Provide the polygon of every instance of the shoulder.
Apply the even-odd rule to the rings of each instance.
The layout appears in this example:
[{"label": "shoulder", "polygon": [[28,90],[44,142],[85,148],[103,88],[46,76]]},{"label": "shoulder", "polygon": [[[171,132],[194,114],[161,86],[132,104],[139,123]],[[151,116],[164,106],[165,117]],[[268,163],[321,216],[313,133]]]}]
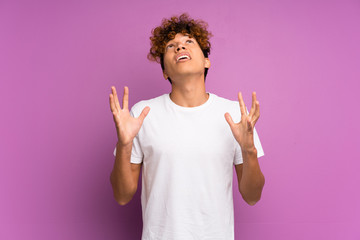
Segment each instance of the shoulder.
[{"label": "shoulder", "polygon": [[214,94],[215,105],[218,110],[225,114],[227,112],[231,115],[234,121],[239,121],[240,117],[241,119],[240,105],[238,101],[229,99],[224,97],[219,96]]},{"label": "shoulder", "polygon": [[216,104],[224,108],[229,109],[229,111],[236,111],[240,109],[240,106],[238,101],[229,99],[224,97],[222,97],[214,94],[213,93]]},{"label": "shoulder", "polygon": [[226,106],[234,107],[239,106],[239,105],[238,101],[233,100],[225,98],[215,94],[213,94],[215,98],[218,103]]},{"label": "shoulder", "polygon": [[134,104],[131,109],[131,112],[137,117],[146,106],[149,106],[150,108],[151,109],[156,108],[165,102],[166,93],[157,97],[145,100],[142,100]]}]

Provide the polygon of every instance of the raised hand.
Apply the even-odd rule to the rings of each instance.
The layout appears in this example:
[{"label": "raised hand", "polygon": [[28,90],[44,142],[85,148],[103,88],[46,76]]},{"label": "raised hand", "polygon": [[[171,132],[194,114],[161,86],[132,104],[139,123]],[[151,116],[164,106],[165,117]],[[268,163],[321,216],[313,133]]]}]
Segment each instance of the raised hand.
[{"label": "raised hand", "polygon": [[150,109],[147,105],[142,111],[138,118],[132,117],[129,111],[128,106],[129,89],[125,85],[124,89],[123,104],[123,109],[121,109],[118,98],[116,90],[114,86],[111,87],[112,92],[109,96],[110,107],[112,112],[114,121],[116,126],[117,134],[119,143],[125,146],[132,142],[135,137],[139,131],[142,125],[144,119],[148,113]]},{"label": "raised hand", "polygon": [[240,145],[242,151],[251,151],[255,148],[253,138],[253,129],[256,123],[260,116],[260,110],[259,101],[256,100],[256,94],[254,91],[252,94],[252,106],[248,115],[246,112],[246,108],[240,91],[238,94],[239,104],[240,102],[241,119],[239,123],[234,123],[229,113],[225,113],[225,118],[228,123],[235,138]]}]

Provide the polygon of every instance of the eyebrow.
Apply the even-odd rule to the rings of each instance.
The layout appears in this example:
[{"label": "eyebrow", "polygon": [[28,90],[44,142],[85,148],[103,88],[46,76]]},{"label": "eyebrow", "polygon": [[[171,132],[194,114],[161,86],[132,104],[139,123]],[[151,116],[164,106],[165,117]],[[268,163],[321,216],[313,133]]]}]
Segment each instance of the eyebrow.
[{"label": "eyebrow", "polygon": [[[167,46],[172,43],[172,41],[175,39],[171,39],[171,40],[167,42],[165,46]],[[181,39],[185,37],[189,37],[187,38],[191,39],[193,38],[188,35],[188,34],[183,36],[182,35]]]}]

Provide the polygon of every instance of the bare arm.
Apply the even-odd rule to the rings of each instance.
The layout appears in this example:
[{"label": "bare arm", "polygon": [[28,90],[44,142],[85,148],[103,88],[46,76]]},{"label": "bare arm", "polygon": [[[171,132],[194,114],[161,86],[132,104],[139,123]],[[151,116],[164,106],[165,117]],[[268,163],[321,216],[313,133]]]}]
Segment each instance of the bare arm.
[{"label": "bare arm", "polygon": [[116,150],[116,155],[113,169],[110,176],[110,180],[112,185],[114,196],[116,200],[120,205],[124,205],[128,203],[136,192],[141,168],[141,164],[134,164],[130,162],[133,140],[141,128],[143,121],[150,109],[149,107],[145,107],[139,117],[135,118],[130,115],[128,108],[128,88],[124,87],[123,105],[123,109],[121,109],[118,99],[115,87],[112,87],[112,94],[110,94],[110,106],[116,127],[118,139]]},{"label": "bare arm", "polygon": [[265,178],[261,171],[259,163],[257,157],[257,152],[255,148],[252,152],[243,152],[243,164],[235,165],[238,181],[239,190],[244,200],[251,206],[256,204],[260,200],[262,192],[265,182]]},{"label": "bare arm", "polygon": [[256,99],[256,93],[253,91],[252,98],[252,106],[249,114],[246,113],[246,108],[240,91],[238,96],[241,114],[241,119],[239,123],[234,123],[229,113],[225,113],[225,117],[229,125],[236,140],[240,145],[242,151],[243,163],[235,166],[238,178],[239,190],[244,200],[250,205],[255,205],[260,200],[263,187],[265,183],[265,178],[261,171],[257,157],[257,151],[254,144],[254,139],[253,130],[256,123],[260,116],[260,107],[259,103]]},{"label": "bare arm", "polygon": [[131,156],[132,144],[126,146],[122,146],[118,141],[116,148],[116,155],[114,164],[113,169],[110,176],[110,180],[112,185],[113,191],[114,196],[116,200],[120,205],[124,205],[128,203],[136,192],[137,188],[139,175],[141,168],[141,164],[132,164],[130,161]]}]

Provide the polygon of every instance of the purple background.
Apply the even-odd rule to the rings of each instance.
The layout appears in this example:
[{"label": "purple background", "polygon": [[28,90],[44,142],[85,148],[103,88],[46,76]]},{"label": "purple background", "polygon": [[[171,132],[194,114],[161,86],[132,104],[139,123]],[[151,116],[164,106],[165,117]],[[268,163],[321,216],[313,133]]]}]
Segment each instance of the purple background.
[{"label": "purple background", "polygon": [[235,239],[360,239],[360,230],[356,229],[360,224],[359,183],[359,104],[360,56],[360,1],[187,1],[44,1],[2,1],[0,5],[0,104],[1,109],[0,146],[0,239],[140,239],[142,227],[140,195],[141,183],[133,200],[126,206],[119,206],[113,198],[109,177],[114,163],[113,152],[117,138],[108,100],[111,85],[115,85],[121,94],[125,84],[130,88],[130,107],[139,100],[152,98],[170,92],[170,83],[162,78],[160,65],[147,60],[150,30],[161,23],[162,18],[185,12],[196,18],[202,18],[209,23],[209,30],[213,33],[211,58],[212,66],[206,80],[207,91],[237,101],[237,91],[242,91],[248,108],[251,103],[251,91],[256,91],[260,102],[261,116],[256,126],[265,154],[259,161],[266,180],[262,198],[255,206],[247,206],[237,189],[236,175],[234,171]]}]

